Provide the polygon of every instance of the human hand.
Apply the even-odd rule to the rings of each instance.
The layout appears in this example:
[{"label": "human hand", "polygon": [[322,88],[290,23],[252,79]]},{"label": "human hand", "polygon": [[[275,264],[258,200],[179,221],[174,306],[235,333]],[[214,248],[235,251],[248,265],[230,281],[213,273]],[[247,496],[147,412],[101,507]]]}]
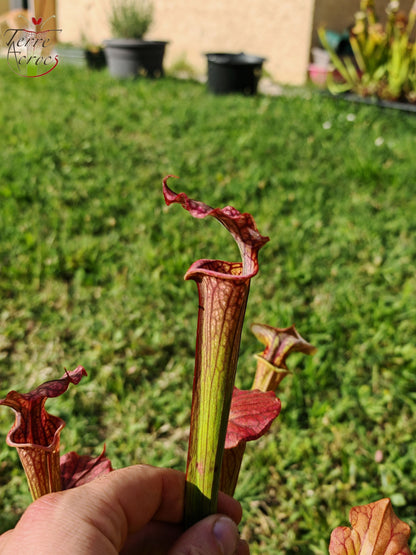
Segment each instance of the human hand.
[{"label": "human hand", "polygon": [[185,531],[180,524],[183,512],[185,476],[182,472],[142,465],[138,465],[114,471],[80,487],[43,496],[29,506],[14,529],[0,536],[0,554],[5,555],[15,555],[23,552],[27,555],[112,555],[120,553],[127,555],[137,554],[146,555],[249,555],[248,545],[239,538],[237,527],[242,515],[240,504],[225,494],[219,494],[218,509],[222,514],[211,515]]}]

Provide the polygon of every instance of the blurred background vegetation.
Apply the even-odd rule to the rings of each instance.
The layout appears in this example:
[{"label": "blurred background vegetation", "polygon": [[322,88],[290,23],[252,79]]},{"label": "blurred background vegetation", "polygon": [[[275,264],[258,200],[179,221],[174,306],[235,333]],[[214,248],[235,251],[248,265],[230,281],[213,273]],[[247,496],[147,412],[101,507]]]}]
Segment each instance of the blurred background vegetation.
[{"label": "blurred background vegetation", "polygon": [[[142,462],[185,469],[198,298],[195,285],[182,279],[193,260],[206,257],[238,260],[239,253],[225,230],[214,221],[195,221],[179,207],[165,208],[160,183],[166,173],[181,176],[172,187],[212,206],[230,205],[253,214],[260,232],[272,238],[260,253],[260,274],[252,281],[237,377],[238,387],[250,387],[256,364],[253,355],[263,349],[247,328],[252,321],[282,327],[295,323],[300,333],[319,350],[313,357],[292,356],[288,363],[293,371],[279,390],[283,410],[266,437],[248,447],[236,496],[244,506],[242,529],[254,553],[325,554],[332,528],[347,523],[350,507],[390,496],[397,515],[415,528],[416,484],[415,414],[416,320],[414,152],[416,144],[416,120],[413,115],[337,100],[306,90],[289,91],[281,97],[212,96],[198,83],[168,79],[121,81],[80,68],[61,67],[42,79],[20,79],[0,64],[0,224],[0,398],[12,389],[24,392],[81,364],[89,376],[62,397],[47,402],[47,409],[68,422],[61,436],[62,450],[99,455],[104,442],[114,467]],[[16,452],[4,443],[0,451],[0,532],[13,526],[30,500]],[[0,412],[0,434],[5,437],[15,417],[5,407]]]}]

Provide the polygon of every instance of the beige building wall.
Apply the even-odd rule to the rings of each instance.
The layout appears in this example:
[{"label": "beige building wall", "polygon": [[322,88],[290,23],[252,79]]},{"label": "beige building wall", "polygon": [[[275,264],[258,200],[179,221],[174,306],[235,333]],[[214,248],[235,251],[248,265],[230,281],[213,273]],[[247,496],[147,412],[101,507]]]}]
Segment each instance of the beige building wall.
[{"label": "beige building wall", "polygon": [[[268,58],[263,67],[277,82],[298,85],[305,83],[309,63],[311,46],[320,45],[316,30],[322,23],[329,29],[341,32],[353,22],[355,12],[360,8],[360,0],[153,0],[155,11],[155,20],[147,38],[170,41],[166,53],[165,63],[166,69],[179,61],[185,61],[201,74],[206,74],[206,60],[203,53],[212,52],[244,52]],[[57,24],[62,30],[58,40],[78,44],[86,42],[99,44],[105,39],[111,37],[108,21],[111,0],[56,0]],[[377,13],[383,20],[388,0],[376,0]],[[415,0],[400,0],[401,8],[407,13]]]},{"label": "beige building wall", "polygon": [[108,24],[108,19],[110,11],[110,4],[109,0],[56,0],[56,7],[57,27],[61,29],[59,41],[65,43],[71,43],[78,46],[86,42],[98,45],[105,39],[110,37],[110,32]]},{"label": "beige building wall", "polygon": [[[268,58],[264,68],[279,82],[302,84],[305,79],[309,57],[314,4],[314,0],[154,0],[155,12],[155,22],[147,38],[169,41],[165,64],[167,68],[179,60],[185,60],[200,73],[206,73],[206,60],[203,53],[212,52],[244,52]],[[98,43],[111,36],[107,21],[110,2],[102,0],[57,0],[57,15],[61,41],[79,43],[84,37],[90,42]]]},{"label": "beige building wall", "polygon": [[209,0],[204,2],[199,0],[157,0],[156,24],[151,34],[156,38],[172,35],[172,42],[168,49],[169,59],[173,61],[181,56],[186,56],[190,63],[201,71],[206,69],[206,61],[202,54],[209,52],[244,52],[268,58],[264,67],[277,81],[296,84],[303,83],[307,67],[314,0],[293,0],[289,2],[280,0]]},{"label": "beige building wall", "polygon": [[6,13],[8,10],[9,12],[9,0],[0,0],[0,15]]}]

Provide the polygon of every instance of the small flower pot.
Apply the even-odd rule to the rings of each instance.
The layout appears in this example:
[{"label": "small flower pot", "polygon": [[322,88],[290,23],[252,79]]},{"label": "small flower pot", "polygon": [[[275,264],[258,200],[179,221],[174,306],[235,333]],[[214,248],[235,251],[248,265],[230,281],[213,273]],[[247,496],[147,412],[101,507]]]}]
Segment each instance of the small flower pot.
[{"label": "small flower pot", "polygon": [[106,60],[104,51],[101,47],[96,49],[85,49],[85,58],[87,65],[87,67],[94,70],[98,70],[103,69],[106,65]]},{"label": "small flower pot", "polygon": [[326,67],[321,66],[314,64],[310,64],[308,70],[310,81],[316,85],[320,88],[325,88],[326,86],[328,74],[330,70]]},{"label": "small flower pot", "polygon": [[253,95],[257,93],[257,87],[262,71],[262,65],[266,58],[249,55],[242,53],[237,54],[227,53],[206,53],[208,64],[208,89],[215,94],[240,93],[247,95]]},{"label": "small flower pot", "polygon": [[111,39],[104,41],[105,49],[105,54],[109,71],[112,76],[121,78],[136,77],[140,75],[156,78],[164,75],[163,64],[165,49],[167,41],[152,41],[137,39]]}]

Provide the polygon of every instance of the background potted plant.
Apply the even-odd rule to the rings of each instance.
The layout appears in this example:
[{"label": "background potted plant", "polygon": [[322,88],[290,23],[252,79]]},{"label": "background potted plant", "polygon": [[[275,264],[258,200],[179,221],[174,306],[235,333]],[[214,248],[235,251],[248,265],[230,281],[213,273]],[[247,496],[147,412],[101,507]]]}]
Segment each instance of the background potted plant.
[{"label": "background potted plant", "polygon": [[342,79],[337,81],[330,75],[328,81],[328,88],[333,94],[351,92],[363,97],[375,97],[382,101],[416,103],[416,81],[414,77],[416,72],[416,46],[414,40],[414,35],[416,27],[416,1],[408,13],[401,12],[399,1],[389,2],[386,8],[387,19],[384,25],[377,19],[374,0],[362,0],[359,11],[355,15],[355,21],[350,31],[349,40],[353,56],[342,56],[334,49],[327,31],[322,26],[318,31],[321,42],[328,53],[335,70],[334,74]]},{"label": "background potted plant", "polygon": [[262,71],[262,66],[265,58],[242,53],[206,53],[208,64],[208,89],[215,94],[238,93],[242,93],[248,95],[256,95],[258,83],[261,77]]},{"label": "background potted plant", "polygon": [[91,69],[103,69],[106,65],[106,60],[105,56],[104,49],[101,45],[91,44],[86,43],[84,47],[84,53],[87,66]]},{"label": "background potted plant", "polygon": [[167,42],[163,41],[144,40],[143,38],[153,21],[153,4],[148,0],[113,0],[109,21],[113,37],[114,38],[104,41],[107,64],[111,75],[118,77],[129,77],[143,75],[154,77],[163,76],[163,61],[165,49]]}]

